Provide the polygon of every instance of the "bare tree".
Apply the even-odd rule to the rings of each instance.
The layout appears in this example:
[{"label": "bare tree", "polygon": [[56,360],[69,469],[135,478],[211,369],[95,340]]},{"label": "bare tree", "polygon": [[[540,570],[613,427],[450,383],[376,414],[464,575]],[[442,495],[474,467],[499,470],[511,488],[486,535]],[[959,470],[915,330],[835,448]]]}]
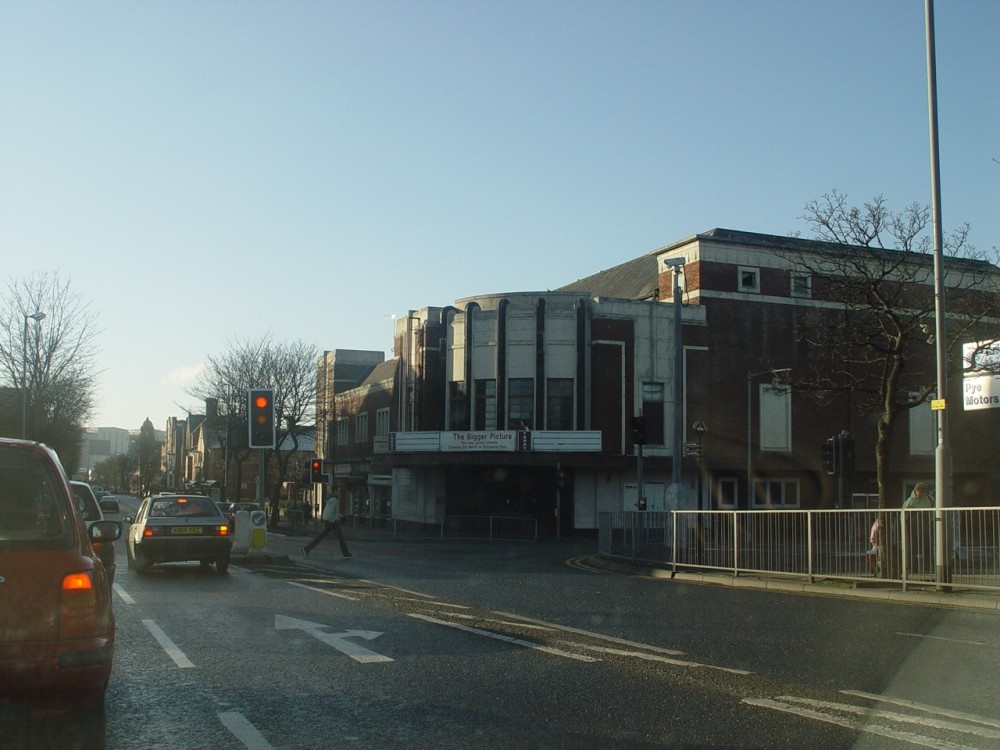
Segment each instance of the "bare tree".
[{"label": "bare tree", "polygon": [[[794,273],[809,281],[817,310],[799,318],[795,333],[808,352],[810,364],[808,372],[793,372],[793,385],[826,400],[849,392],[853,411],[873,416],[875,423],[875,464],[880,508],[886,508],[891,447],[899,416],[924,403],[938,391],[931,335],[934,331],[933,249],[927,231],[930,221],[929,209],[913,204],[897,214],[889,209],[881,195],[860,207],[848,205],[846,196],[835,191],[806,205],[804,218],[817,239],[830,244],[822,252],[811,254],[789,252],[785,256]],[[945,239],[947,337],[950,366],[960,366],[960,344],[988,329],[989,319],[998,313],[998,268],[968,244],[969,225],[964,225]]]},{"label": "bare tree", "polygon": [[288,475],[291,454],[298,450],[302,429],[315,421],[315,361],[318,353],[314,346],[298,341],[290,343],[275,343],[267,335],[255,340],[235,341],[227,352],[219,356],[209,356],[199,381],[189,392],[198,399],[216,399],[219,405],[219,439],[226,454],[226,461],[233,459],[236,464],[238,487],[240,466],[252,453],[247,446],[247,393],[250,388],[269,387],[275,391],[276,448],[274,452],[277,474],[270,491],[273,522],[277,522],[277,512],[281,486]]},{"label": "bare tree", "polygon": [[22,429],[31,438],[45,442],[57,450],[67,472],[72,474],[78,468],[83,430],[93,410],[95,386],[97,375],[96,315],[80,295],[72,291],[69,280],[62,279],[58,273],[39,273],[27,278],[10,280],[0,310],[0,377],[20,394],[17,406],[24,406],[12,417],[10,407],[4,412],[4,429],[9,434],[21,435]]},{"label": "bare tree", "polygon": [[107,487],[117,489],[124,492],[134,491],[133,480],[138,470],[138,455],[136,450],[131,450],[127,453],[121,453],[98,462],[94,468],[94,476]]}]

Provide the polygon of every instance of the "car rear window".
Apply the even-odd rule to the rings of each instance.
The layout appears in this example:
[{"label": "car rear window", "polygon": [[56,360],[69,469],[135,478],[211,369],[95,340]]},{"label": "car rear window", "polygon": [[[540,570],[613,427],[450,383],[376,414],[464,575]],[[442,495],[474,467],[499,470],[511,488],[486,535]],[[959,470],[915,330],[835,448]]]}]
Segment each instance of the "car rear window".
[{"label": "car rear window", "polygon": [[4,450],[0,452],[0,549],[10,550],[61,549],[70,546],[74,540],[73,527],[68,515],[70,511],[63,493],[63,485],[55,471],[44,458],[28,451]]},{"label": "car rear window", "polygon": [[180,497],[156,500],[151,505],[149,517],[183,517],[206,516],[220,516],[220,511],[211,499],[202,497]]},{"label": "car rear window", "polygon": [[89,489],[75,484],[71,484],[76,502],[84,521],[88,523],[94,521],[101,520],[101,514],[96,499]]}]

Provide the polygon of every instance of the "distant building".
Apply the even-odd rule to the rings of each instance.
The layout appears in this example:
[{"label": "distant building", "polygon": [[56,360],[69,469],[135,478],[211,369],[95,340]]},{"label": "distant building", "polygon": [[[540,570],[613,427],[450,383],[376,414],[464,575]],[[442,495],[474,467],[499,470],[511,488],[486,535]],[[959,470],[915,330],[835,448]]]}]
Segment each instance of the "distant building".
[{"label": "distant building", "polygon": [[[139,430],[129,430],[113,427],[102,427],[88,430],[84,433],[80,467],[80,473],[89,478],[97,464],[114,456],[122,454],[129,454],[133,441],[138,439]],[[158,433],[159,440],[162,433]]]}]

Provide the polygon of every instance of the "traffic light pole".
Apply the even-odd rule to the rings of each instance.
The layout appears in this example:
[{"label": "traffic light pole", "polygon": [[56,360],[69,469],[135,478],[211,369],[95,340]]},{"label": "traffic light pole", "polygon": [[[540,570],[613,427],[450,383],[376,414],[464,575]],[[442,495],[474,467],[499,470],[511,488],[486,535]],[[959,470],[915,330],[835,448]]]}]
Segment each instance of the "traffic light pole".
[{"label": "traffic light pole", "polygon": [[256,485],[256,501],[259,507],[263,507],[264,499],[266,461],[264,449],[257,449],[258,459],[258,473]]}]

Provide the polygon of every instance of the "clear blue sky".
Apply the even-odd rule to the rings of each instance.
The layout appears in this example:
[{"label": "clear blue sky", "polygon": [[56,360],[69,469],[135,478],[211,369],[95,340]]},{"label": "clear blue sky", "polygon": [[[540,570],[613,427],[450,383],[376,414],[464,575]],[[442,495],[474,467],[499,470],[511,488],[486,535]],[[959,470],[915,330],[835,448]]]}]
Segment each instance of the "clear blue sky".
[{"label": "clear blue sky", "polygon": [[[289,1],[51,2],[11,0],[0,5],[0,242],[3,280],[56,270],[93,303],[102,331],[98,344],[104,364],[93,425],[138,428],[147,416],[162,430],[168,417],[199,406],[186,390],[204,357],[261,334],[333,348],[390,349],[391,316],[481,293],[551,289],[713,226],[778,234],[808,231],[801,219],[804,204],[835,188],[857,204],[882,193],[894,209],[931,202],[923,0],[668,0],[593,2],[586,0]],[[944,229],[969,222],[972,243],[984,251],[1000,244],[1000,1],[937,0],[936,15]]]}]

